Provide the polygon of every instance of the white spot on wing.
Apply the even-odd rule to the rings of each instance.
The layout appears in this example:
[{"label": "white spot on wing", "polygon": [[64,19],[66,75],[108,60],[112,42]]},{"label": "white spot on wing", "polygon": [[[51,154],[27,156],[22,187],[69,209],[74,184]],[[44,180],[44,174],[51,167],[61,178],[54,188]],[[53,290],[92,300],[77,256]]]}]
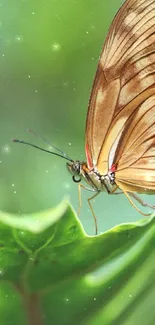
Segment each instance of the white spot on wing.
[{"label": "white spot on wing", "polygon": [[125,128],[123,128],[118,135],[113,144],[110,151],[109,156],[109,162],[108,166],[109,164],[109,169],[110,169],[114,162],[114,158],[115,156],[116,150],[118,146],[122,133],[124,129]]},{"label": "white spot on wing", "polygon": [[133,21],[134,19],[137,15],[138,14],[134,11],[133,11],[125,18],[124,23],[125,26],[129,26],[130,27],[131,26],[132,28],[133,24]]}]

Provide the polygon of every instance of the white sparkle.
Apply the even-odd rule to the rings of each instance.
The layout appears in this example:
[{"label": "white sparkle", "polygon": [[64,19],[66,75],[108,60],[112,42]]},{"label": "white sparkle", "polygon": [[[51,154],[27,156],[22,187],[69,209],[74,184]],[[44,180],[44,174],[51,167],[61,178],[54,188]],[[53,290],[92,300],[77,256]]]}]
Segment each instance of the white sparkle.
[{"label": "white sparkle", "polygon": [[63,182],[63,188],[66,189],[66,190],[71,188],[71,187],[70,183],[66,182]]},{"label": "white sparkle", "polygon": [[57,52],[60,51],[61,47],[62,46],[58,43],[53,43],[51,47],[53,52]]},{"label": "white sparkle", "polygon": [[69,146],[71,146],[71,143],[69,141]]},{"label": "white sparkle", "polygon": [[28,78],[31,78],[30,74],[29,76],[28,74]]},{"label": "white sparkle", "polygon": [[16,191],[14,191],[14,194],[16,194]]},{"label": "white sparkle", "polygon": [[69,299],[67,298],[65,298],[65,302],[68,303],[69,303]]},{"label": "white sparkle", "polygon": [[17,42],[21,42],[23,39],[24,38],[20,35],[19,35],[15,37],[15,39]]},{"label": "white sparkle", "polygon": [[12,187],[16,186],[14,185],[16,184],[12,184]]},{"label": "white sparkle", "polygon": [[9,152],[10,154],[10,147],[8,145],[4,145],[6,146],[3,146],[2,150],[3,152],[8,154]]},{"label": "white sparkle", "polygon": [[63,85],[65,87],[69,86],[68,85],[68,82],[64,82]]}]

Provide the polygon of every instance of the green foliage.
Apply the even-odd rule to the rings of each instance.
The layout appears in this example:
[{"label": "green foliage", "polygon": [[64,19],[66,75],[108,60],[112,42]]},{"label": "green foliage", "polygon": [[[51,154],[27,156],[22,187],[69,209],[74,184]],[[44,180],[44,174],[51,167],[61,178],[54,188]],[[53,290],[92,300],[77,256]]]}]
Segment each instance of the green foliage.
[{"label": "green foliage", "polygon": [[50,324],[65,325],[77,324],[82,325],[106,325],[154,324],[155,315],[153,298],[155,281],[154,251],[155,241],[155,219],[153,218],[143,220],[136,223],[120,225],[98,236],[87,236],[73,210],[68,203],[64,202],[55,209],[31,215],[16,216],[1,212],[0,217],[0,275],[1,279],[0,294],[0,317],[2,325],[15,324],[52,325]]},{"label": "green foliage", "polygon": [[[105,194],[99,196],[93,206],[97,216],[100,230],[112,229],[96,237],[90,237],[85,234],[71,207],[64,203],[54,210],[35,214],[25,214],[34,211],[40,211],[56,205],[62,197],[70,195],[73,206],[77,206],[77,189],[62,160],[27,147],[16,145],[10,141],[13,137],[33,142],[48,149],[42,142],[25,133],[25,129],[30,127],[68,154],[71,158],[84,160],[84,130],[88,101],[100,51],[112,19],[121,5],[123,0],[106,1],[82,0],[49,0],[45,1],[31,0],[24,1],[0,0],[0,11],[1,50],[0,59],[1,72],[0,77],[1,82],[0,95],[1,100],[0,137],[0,209],[16,214],[0,213],[0,325],[112,325],[155,325],[154,294],[154,219],[147,219],[143,222],[126,224],[113,228],[115,224],[137,220],[141,217],[131,207],[124,196],[109,196]],[[93,234],[93,222],[84,199],[80,217],[89,234]],[[150,204],[154,204],[152,196],[146,199]]]}]

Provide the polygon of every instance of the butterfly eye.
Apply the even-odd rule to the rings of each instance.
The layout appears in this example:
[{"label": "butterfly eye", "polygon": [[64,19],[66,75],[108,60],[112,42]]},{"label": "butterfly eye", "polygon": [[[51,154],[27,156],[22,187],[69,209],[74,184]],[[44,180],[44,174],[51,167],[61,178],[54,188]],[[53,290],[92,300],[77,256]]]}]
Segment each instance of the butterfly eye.
[{"label": "butterfly eye", "polygon": [[81,177],[76,178],[74,174],[72,177],[72,178],[75,183],[77,183],[81,182]]},{"label": "butterfly eye", "polygon": [[81,165],[79,161],[75,161],[72,165],[72,172],[75,174],[79,175],[80,173],[80,167]]}]

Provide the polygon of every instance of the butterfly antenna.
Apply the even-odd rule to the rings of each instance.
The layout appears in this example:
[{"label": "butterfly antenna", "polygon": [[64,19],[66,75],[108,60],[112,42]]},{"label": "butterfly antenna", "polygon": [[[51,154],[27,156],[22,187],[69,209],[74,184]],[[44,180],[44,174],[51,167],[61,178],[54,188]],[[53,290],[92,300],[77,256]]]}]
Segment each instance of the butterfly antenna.
[{"label": "butterfly antenna", "polygon": [[34,135],[35,136],[40,139],[48,145],[58,151],[61,155],[65,157],[69,160],[72,161],[72,160],[68,155],[58,148],[52,144],[48,142],[45,138],[41,136],[37,133],[31,129],[29,129],[31,128],[27,129],[27,132]]},{"label": "butterfly antenna", "polygon": [[12,139],[12,141],[18,143],[27,145],[40,150],[54,155],[57,156],[58,156],[65,159],[70,161],[73,162],[73,160],[69,158],[69,157],[62,154],[62,155],[58,153],[54,152],[53,152],[49,150],[44,149],[36,145],[22,140],[16,139]]}]

